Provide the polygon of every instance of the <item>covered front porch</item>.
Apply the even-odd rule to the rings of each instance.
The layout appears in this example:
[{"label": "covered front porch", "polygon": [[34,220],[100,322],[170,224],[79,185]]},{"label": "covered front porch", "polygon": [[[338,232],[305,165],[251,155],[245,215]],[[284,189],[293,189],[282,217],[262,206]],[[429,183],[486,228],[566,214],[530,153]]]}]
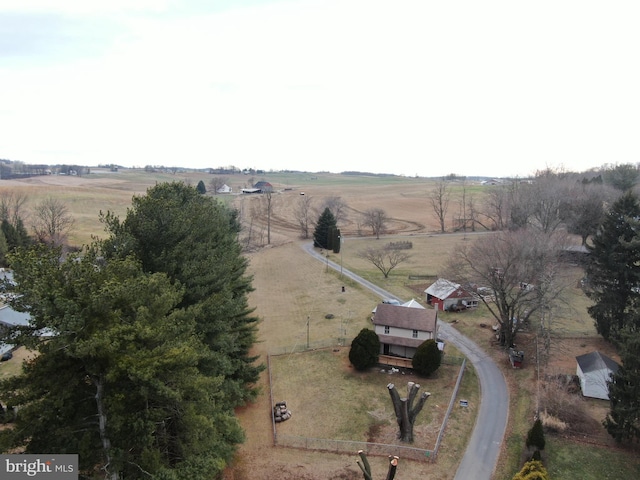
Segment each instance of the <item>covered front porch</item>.
[{"label": "covered front porch", "polygon": [[378,362],[383,365],[394,366],[392,367],[408,368],[412,368],[412,360],[408,358],[401,357],[389,355],[379,355]]}]

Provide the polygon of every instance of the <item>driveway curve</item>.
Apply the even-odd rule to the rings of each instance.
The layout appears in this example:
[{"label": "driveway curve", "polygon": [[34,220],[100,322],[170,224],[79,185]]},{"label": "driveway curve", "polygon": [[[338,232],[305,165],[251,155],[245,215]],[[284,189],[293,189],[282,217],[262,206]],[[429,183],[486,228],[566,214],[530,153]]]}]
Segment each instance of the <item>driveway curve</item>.
[{"label": "driveway curve", "polygon": [[[505,432],[509,409],[509,397],[505,379],[495,362],[470,339],[459,332],[449,324],[439,323],[439,337],[451,343],[464,354],[474,367],[478,376],[480,387],[480,404],[475,426],[466,449],[453,480],[490,480],[495,469]],[[382,298],[391,298],[402,301],[390,293],[337,264],[315,250],[312,242],[301,244],[308,253],[331,268],[341,272],[346,277],[371,290]]]}]

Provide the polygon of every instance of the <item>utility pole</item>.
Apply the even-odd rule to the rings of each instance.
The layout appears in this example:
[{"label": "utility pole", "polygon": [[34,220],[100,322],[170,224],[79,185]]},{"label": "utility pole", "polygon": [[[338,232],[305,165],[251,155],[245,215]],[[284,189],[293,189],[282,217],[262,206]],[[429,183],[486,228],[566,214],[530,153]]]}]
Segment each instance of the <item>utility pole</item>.
[{"label": "utility pole", "polygon": [[310,317],[308,314],[307,321],[307,351],[309,348],[310,344],[309,340],[310,326]]},{"label": "utility pole", "polygon": [[343,251],[342,253],[344,241],[342,236],[341,235],[337,238],[339,238],[340,246],[340,275],[341,279],[343,275]]}]

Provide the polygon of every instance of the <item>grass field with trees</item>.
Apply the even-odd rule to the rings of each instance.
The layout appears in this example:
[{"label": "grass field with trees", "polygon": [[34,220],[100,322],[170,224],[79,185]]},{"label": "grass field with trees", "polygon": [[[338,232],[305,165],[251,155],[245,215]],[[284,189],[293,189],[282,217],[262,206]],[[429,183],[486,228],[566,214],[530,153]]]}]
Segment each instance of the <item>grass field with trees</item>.
[{"label": "grass field with trees", "polygon": [[[449,195],[444,234],[438,234],[442,226],[430,202],[435,182],[427,179],[368,175],[336,175],[321,173],[269,173],[261,176],[231,175],[227,182],[235,191],[264,179],[276,187],[272,207],[270,241],[267,245],[264,203],[258,196],[216,195],[219,200],[237,208],[243,228],[239,235],[253,279],[249,302],[261,320],[253,353],[263,360],[270,351],[296,344],[336,338],[353,339],[367,323],[371,310],[380,299],[357,287],[306,254],[298,244],[302,231],[294,211],[304,197],[315,221],[326,204],[342,207],[338,225],[344,238],[339,254],[329,253],[329,259],[388,290],[400,298],[424,300],[423,289],[444,272],[456,246],[469,244],[510,222],[531,222],[544,229],[568,224],[568,218],[555,218],[516,188],[494,188],[470,180],[450,179],[443,194]],[[112,211],[123,219],[131,205],[132,194],[143,195],[149,187],[164,181],[183,181],[194,186],[202,180],[207,186],[211,176],[203,172],[167,173],[122,170],[118,172],[97,172],[81,177],[42,176],[18,181],[0,181],[0,191],[25,194],[25,227],[30,231],[29,210],[48,197],[64,202],[75,223],[67,238],[72,245],[88,244],[93,236],[106,237],[104,226],[98,220],[100,212]],[[247,436],[225,480],[267,480],[269,468],[282,479],[361,478],[353,457],[307,452],[270,451],[261,456],[271,445],[266,375],[262,373],[258,385],[262,391],[253,404],[236,412]],[[521,332],[527,343],[525,369],[512,370],[490,329],[494,322],[482,306],[475,311],[441,314],[441,320],[453,323],[492,355],[504,372],[511,389],[510,421],[495,479],[508,480],[520,469],[527,431],[544,392],[537,381],[535,328]],[[616,358],[616,350],[599,339],[587,310],[591,304],[578,286],[583,275],[581,267],[571,264],[562,272],[568,281],[565,304],[554,313],[552,332],[540,370],[541,376],[575,373],[575,356],[596,347]],[[636,478],[640,472],[637,456],[611,443],[600,424],[600,431],[590,430],[591,444],[572,441],[563,436],[547,435],[545,466],[552,478]],[[464,379],[461,395],[469,399],[470,409],[458,409],[452,418],[438,463],[426,466],[400,462],[397,478],[451,478],[473,421],[474,405],[478,398],[477,382],[471,369]],[[305,382],[305,362],[301,360],[279,370],[274,388],[291,403],[298,396],[322,397],[327,391],[307,390],[330,380],[320,376],[312,382]],[[407,238],[411,241],[410,258],[389,273],[388,278],[357,252]],[[387,419],[378,407],[390,402],[384,390],[372,407],[365,407],[361,396],[352,409],[342,396],[333,399],[341,407],[339,423],[359,425],[359,439],[374,431],[371,411]],[[597,180],[598,174],[580,175],[560,186],[550,181],[561,198],[583,198],[573,192],[592,186],[601,194],[615,195]],[[339,368],[345,374],[332,376],[331,381],[353,379],[340,351],[321,357],[318,376]],[[591,401],[568,396],[575,410],[580,409],[602,420],[606,411],[601,401]],[[386,220],[378,240],[366,222],[366,212],[373,208],[383,208]],[[594,219],[588,216],[572,228],[574,245],[582,244],[582,232]],[[294,430],[298,410],[282,427]],[[443,401],[431,397],[423,413]],[[519,201],[510,213],[505,211],[508,199]],[[587,201],[572,206],[575,217]],[[312,408],[307,415],[304,406],[298,413],[315,419]],[[334,386],[331,394],[339,394],[344,386]],[[2,364],[0,374],[13,365]],[[374,471],[386,471],[384,463]]]}]

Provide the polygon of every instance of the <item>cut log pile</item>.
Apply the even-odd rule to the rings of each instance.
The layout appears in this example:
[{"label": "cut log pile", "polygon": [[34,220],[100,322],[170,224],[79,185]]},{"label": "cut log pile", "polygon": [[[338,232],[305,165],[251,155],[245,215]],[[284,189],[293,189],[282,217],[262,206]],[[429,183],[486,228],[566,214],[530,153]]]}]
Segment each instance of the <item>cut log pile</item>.
[{"label": "cut log pile", "polygon": [[288,410],[286,402],[277,402],[273,410],[274,420],[278,423],[290,419],[292,414],[290,410]]}]

